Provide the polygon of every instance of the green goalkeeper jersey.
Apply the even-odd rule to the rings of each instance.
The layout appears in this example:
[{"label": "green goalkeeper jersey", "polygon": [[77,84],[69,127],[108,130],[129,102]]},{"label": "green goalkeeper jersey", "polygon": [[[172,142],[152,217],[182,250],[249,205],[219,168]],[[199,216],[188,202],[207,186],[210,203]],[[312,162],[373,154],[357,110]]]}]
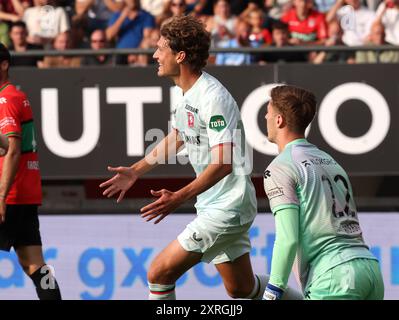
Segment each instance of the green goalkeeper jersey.
[{"label": "green goalkeeper jersey", "polygon": [[328,154],[322,151],[305,139],[298,139],[287,144],[283,151],[275,158],[264,173],[264,188],[270,202],[271,211],[275,214],[282,209],[293,208],[299,209],[299,232],[298,247],[294,267],[294,272],[301,284],[303,289],[321,274],[342,263],[357,258],[363,258],[376,259],[369,250],[363,239],[349,178],[343,168]]}]

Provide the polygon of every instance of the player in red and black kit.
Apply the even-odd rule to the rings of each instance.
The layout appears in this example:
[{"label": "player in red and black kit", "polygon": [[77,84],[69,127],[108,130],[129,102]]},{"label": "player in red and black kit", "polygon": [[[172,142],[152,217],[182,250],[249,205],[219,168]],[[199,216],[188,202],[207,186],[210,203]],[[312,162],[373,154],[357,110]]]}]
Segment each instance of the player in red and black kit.
[{"label": "player in red and black kit", "polygon": [[323,14],[313,9],[313,0],[293,0],[294,7],[288,11],[281,17],[281,21],[287,24],[289,29],[291,38],[289,42],[293,45],[304,45],[306,44],[323,45],[328,36],[326,20]]},{"label": "player in red and black kit", "polygon": [[10,54],[6,47],[0,43],[0,127],[1,133],[8,137],[8,151],[5,156],[0,158],[0,169],[1,173],[0,184],[0,250],[10,251],[14,247],[21,265],[26,274],[31,278],[36,288],[37,293],[40,300],[61,300],[60,290],[52,272],[52,268],[44,262],[40,232],[39,227],[38,208],[42,200],[41,181],[35,136],[35,131],[31,106],[25,95],[9,82],[8,73],[10,62]]}]

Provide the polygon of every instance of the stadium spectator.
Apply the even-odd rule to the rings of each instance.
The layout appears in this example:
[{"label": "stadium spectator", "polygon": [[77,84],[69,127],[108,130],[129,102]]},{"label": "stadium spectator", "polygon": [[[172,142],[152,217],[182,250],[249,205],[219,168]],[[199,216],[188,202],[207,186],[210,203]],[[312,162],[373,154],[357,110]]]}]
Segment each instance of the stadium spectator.
[{"label": "stadium spectator", "polygon": [[390,44],[399,45],[399,0],[386,0],[380,4],[377,10],[377,17],[376,22],[384,24],[385,32],[385,41]]},{"label": "stadium spectator", "polygon": [[[268,29],[263,27],[265,19],[265,13],[260,9],[254,9],[248,13],[247,18],[248,16],[248,21],[250,25],[250,32],[248,37],[250,46],[255,48],[263,47],[272,44],[272,39],[271,34]],[[251,54],[252,62],[259,63],[262,59],[262,54]]]},{"label": "stadium spectator", "polygon": [[32,5],[32,0],[0,0],[0,42],[9,47],[10,43],[9,33],[11,24],[13,22],[20,21],[26,8]]},{"label": "stadium spectator", "polygon": [[255,9],[250,11],[248,15],[248,22],[251,28],[249,36],[249,40],[252,47],[260,47],[271,44],[272,40],[270,31],[266,28],[264,26],[265,21],[266,17],[263,11],[259,9]]},{"label": "stadium spectator", "polygon": [[89,34],[93,31],[97,29],[106,29],[108,25],[108,22],[114,12],[117,12],[123,9],[124,4],[124,0],[75,0],[75,10],[76,14],[74,15],[73,20],[84,20],[87,24],[87,29]]},{"label": "stadium spectator", "polygon": [[[299,62],[307,62],[307,54],[299,52],[291,51],[287,51],[285,52],[270,52],[263,54],[261,60],[267,63],[276,63]],[[288,25],[280,21],[276,21],[272,27],[272,38],[273,40],[272,47],[280,48],[290,46],[292,46],[289,41],[290,35]]]},{"label": "stadium spectator", "polygon": [[[354,63],[354,53],[349,51],[338,51],[330,52],[322,51],[322,52],[311,54],[311,60],[314,64],[318,64],[330,62],[341,63]],[[330,47],[328,46],[344,45],[343,40],[343,32],[341,28],[340,24],[337,20],[333,20],[328,26],[329,38],[325,41],[325,46]]]},{"label": "stadium spectator", "polygon": [[290,39],[290,43],[296,45],[313,44],[322,45],[328,36],[327,31],[327,25],[323,14],[313,9],[313,0],[294,0],[294,8],[290,9],[281,19],[283,22],[288,24],[291,38]]},{"label": "stadium spectator", "polygon": [[32,6],[32,0],[0,0],[0,20],[5,21],[11,22],[15,22],[21,20],[23,16],[24,12],[28,7]]},{"label": "stadium spectator", "polygon": [[[359,46],[364,44],[369,33],[373,22],[375,19],[375,12],[362,5],[360,0],[337,0],[337,1],[326,16],[327,23],[329,23],[337,18],[343,28],[343,38],[342,36],[343,43],[349,46]],[[350,16],[353,12],[353,17]]]},{"label": "stadium spectator", "polygon": [[148,36],[150,32],[155,26],[155,21],[153,16],[147,12],[141,9],[140,2],[139,0],[125,0],[125,7],[120,11],[113,14],[109,21],[106,31],[107,40],[110,41],[116,40],[116,48],[138,48],[142,40]]},{"label": "stadium spectator", "polygon": [[185,14],[187,8],[185,0],[169,0],[171,1],[166,1],[162,12],[159,16],[156,17],[156,24],[159,28],[163,22],[168,19],[174,16],[181,15]]},{"label": "stadium spectator", "polygon": [[240,19],[244,20],[249,21],[249,15],[251,11],[262,9],[262,5],[261,1],[257,1],[249,0],[247,3],[247,5],[244,10],[243,10],[239,16]]},{"label": "stadium spectator", "polygon": [[227,42],[234,37],[234,30],[236,21],[236,17],[231,15],[230,6],[227,0],[217,0],[214,5],[214,15],[208,18],[206,21],[207,30],[211,33],[212,46],[217,47],[223,46],[225,42]]},{"label": "stadium spectator", "polygon": [[[12,24],[10,32],[10,38],[12,42],[9,48],[9,50],[17,52],[25,52],[28,50],[39,50],[43,49],[42,46],[34,45],[27,42],[27,35],[28,35],[26,26],[25,22],[19,21]],[[38,62],[43,58],[38,56],[13,56],[11,60],[11,66],[33,66],[38,67]]]},{"label": "stadium spectator", "polygon": [[28,32],[28,42],[33,44],[42,45],[46,47],[50,46],[52,42],[58,34],[66,32],[70,29],[70,25],[68,17],[64,8],[54,6],[55,0],[36,0],[35,6],[26,9],[24,13],[23,20],[26,23]]},{"label": "stadium spectator", "polygon": [[[234,48],[249,47],[249,39],[250,25],[245,21],[241,19],[237,21],[235,28],[235,37],[224,43],[219,47],[226,48]],[[215,65],[249,65],[251,62],[251,55],[244,53],[218,53],[216,56]]]},{"label": "stadium spectator", "polygon": [[[47,56],[43,58],[43,62],[39,62],[39,68],[53,68],[57,67],[61,68],[74,67],[79,67],[81,64],[81,57],[71,56]],[[65,32],[57,35],[55,39],[53,45],[54,49],[60,51],[64,51],[72,48],[72,44],[70,32]]]},{"label": "stadium spectator", "polygon": [[[380,52],[371,50],[369,51],[360,51],[356,52],[356,63],[399,63],[399,51],[382,51]],[[388,43],[385,40],[385,33],[384,26],[380,23],[376,22],[372,26],[367,45],[374,46],[384,45]]]},{"label": "stadium spectator", "polygon": [[[95,51],[98,50],[107,48],[108,45],[105,33],[105,31],[101,29],[100,29],[93,31],[90,38],[90,45],[91,49]],[[89,66],[102,66],[107,65],[107,66],[112,64],[112,57],[109,55],[98,55],[94,56],[92,55],[90,56],[85,56],[82,60],[82,65]]]}]

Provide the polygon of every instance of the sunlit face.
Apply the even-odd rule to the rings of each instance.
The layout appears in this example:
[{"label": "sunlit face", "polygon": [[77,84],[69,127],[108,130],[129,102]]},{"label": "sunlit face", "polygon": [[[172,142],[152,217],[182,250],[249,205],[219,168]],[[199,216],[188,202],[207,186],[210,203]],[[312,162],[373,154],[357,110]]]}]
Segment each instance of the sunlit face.
[{"label": "sunlit face", "polygon": [[125,0],[125,4],[129,9],[134,10],[138,8],[139,3],[138,2],[140,1],[134,0]]},{"label": "sunlit face", "polygon": [[294,4],[297,14],[305,14],[312,6],[312,1],[306,0],[294,0]]},{"label": "sunlit face", "polygon": [[54,42],[54,48],[57,50],[65,50],[69,48],[70,46],[70,39],[68,34],[66,33],[62,33],[57,36]]},{"label": "sunlit face", "polygon": [[262,27],[264,21],[263,18],[262,14],[258,12],[251,12],[249,16],[249,22],[253,28],[254,27],[257,28]]},{"label": "sunlit face", "polygon": [[161,36],[157,43],[157,49],[152,57],[158,62],[159,65],[157,74],[161,77],[169,77],[178,76],[180,71],[179,66],[177,62],[177,54],[174,53],[170,47],[168,40]]},{"label": "sunlit face", "polygon": [[181,15],[184,14],[185,10],[186,10],[186,6],[185,1],[179,0],[172,0],[171,5],[170,3],[171,9],[173,16]]},{"label": "sunlit face", "polygon": [[214,11],[215,15],[224,17],[228,17],[230,14],[230,10],[229,3],[226,1],[218,1],[215,6],[214,9]]},{"label": "sunlit face", "polygon": [[104,32],[99,30],[95,31],[94,31],[91,36],[91,48],[95,50],[97,50],[102,49],[106,47],[106,37]]},{"label": "sunlit face", "polygon": [[267,111],[265,117],[266,121],[267,133],[267,137],[270,142],[275,143],[276,141],[276,131],[277,127],[276,122],[276,118],[277,114],[274,108],[273,107],[271,99],[267,107]]},{"label": "sunlit face", "polygon": [[279,47],[286,45],[288,43],[289,37],[288,32],[285,30],[279,29],[275,29],[272,31],[272,35],[274,43]]},{"label": "sunlit face", "polygon": [[27,33],[26,29],[23,28],[18,26],[16,26],[11,29],[10,36],[11,39],[15,45],[23,45],[26,43]]}]

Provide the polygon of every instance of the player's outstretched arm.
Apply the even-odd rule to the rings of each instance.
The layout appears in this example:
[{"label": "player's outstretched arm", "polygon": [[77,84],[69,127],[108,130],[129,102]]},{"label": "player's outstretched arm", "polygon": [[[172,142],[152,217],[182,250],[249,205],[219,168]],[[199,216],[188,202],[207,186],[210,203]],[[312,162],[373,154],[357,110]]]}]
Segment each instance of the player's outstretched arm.
[{"label": "player's outstretched arm", "polygon": [[232,147],[230,142],[229,144],[216,145],[211,151],[212,155],[211,157],[212,161],[204,171],[194,180],[190,184],[175,192],[164,189],[157,191],[151,190],[152,195],[159,198],[157,200],[141,209],[142,217],[149,221],[158,218],[154,223],[157,224],[177,208],[183,203],[192,198],[205,191],[214,185],[219,181],[232,172]]},{"label": "player's outstretched arm", "polygon": [[178,137],[178,133],[176,130],[172,130],[146,157],[129,167],[108,167],[109,171],[116,174],[110,179],[100,184],[99,188],[105,188],[103,195],[109,198],[119,193],[117,203],[121,202],[126,192],[131,188],[138,178],[154,168],[160,164],[164,164],[169,157],[177,155],[177,150],[184,144]]}]

